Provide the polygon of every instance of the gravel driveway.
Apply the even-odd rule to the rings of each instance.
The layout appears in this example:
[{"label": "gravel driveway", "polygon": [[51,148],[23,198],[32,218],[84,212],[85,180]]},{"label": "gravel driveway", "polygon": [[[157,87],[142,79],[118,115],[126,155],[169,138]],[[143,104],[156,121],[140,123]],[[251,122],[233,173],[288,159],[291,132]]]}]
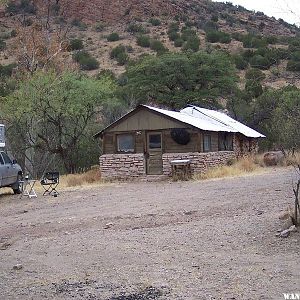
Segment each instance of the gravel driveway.
[{"label": "gravel driveway", "polygon": [[269,170],[262,174],[233,178],[197,182],[119,183],[62,191],[59,197],[40,197],[36,199],[21,198],[11,195],[0,195],[0,299],[97,299],[101,300],[178,299],[284,299],[283,293],[300,293],[300,233],[295,232],[285,239],[276,237],[277,230],[285,229],[286,223],[279,219],[279,215],[293,202],[293,196],[291,186],[293,170],[280,168]]}]

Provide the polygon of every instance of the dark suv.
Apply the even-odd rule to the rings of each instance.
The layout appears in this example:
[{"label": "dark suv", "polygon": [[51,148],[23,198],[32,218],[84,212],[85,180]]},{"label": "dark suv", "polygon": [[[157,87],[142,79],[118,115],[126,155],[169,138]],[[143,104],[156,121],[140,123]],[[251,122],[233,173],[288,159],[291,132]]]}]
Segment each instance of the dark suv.
[{"label": "dark suv", "polygon": [[22,180],[22,171],[21,166],[17,164],[15,160],[11,160],[7,154],[3,151],[0,151],[0,187],[11,187],[16,195],[21,193],[21,185],[20,181]]}]

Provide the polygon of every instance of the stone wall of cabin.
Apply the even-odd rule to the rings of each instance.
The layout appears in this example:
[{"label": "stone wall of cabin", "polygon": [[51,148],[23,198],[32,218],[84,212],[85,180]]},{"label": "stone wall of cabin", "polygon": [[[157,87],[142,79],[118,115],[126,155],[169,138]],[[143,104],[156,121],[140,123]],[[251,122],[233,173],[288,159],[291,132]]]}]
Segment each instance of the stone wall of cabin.
[{"label": "stone wall of cabin", "polygon": [[236,154],[237,159],[238,158],[243,157],[248,155],[257,154],[258,152],[258,140],[253,138],[247,138],[239,134],[235,134],[237,135],[234,135],[233,144],[233,149]]},{"label": "stone wall of cabin", "polygon": [[192,153],[167,153],[163,154],[163,174],[171,177],[171,166],[170,162],[173,160],[185,160],[187,159],[191,161],[191,170],[192,174],[204,173],[210,168],[219,166],[224,165],[229,161],[236,158],[235,152],[231,151],[220,151],[218,152],[197,153],[199,152]]},{"label": "stone wall of cabin", "polygon": [[121,179],[142,177],[142,176],[146,175],[145,170],[146,170],[145,165],[144,154],[105,154],[100,157],[100,165],[101,177],[105,179]]},{"label": "stone wall of cabin", "polygon": [[[143,154],[105,154],[100,157],[100,165],[101,175],[103,179],[127,179],[144,178],[146,175],[146,164]],[[170,161],[180,159],[187,159],[191,160],[191,166],[192,174],[199,173],[205,173],[210,168],[226,164],[230,160],[235,158],[235,152],[231,151],[222,151],[216,152],[201,153],[197,152],[183,153],[164,153],[162,157],[163,163],[163,176],[171,176],[171,166]]]}]

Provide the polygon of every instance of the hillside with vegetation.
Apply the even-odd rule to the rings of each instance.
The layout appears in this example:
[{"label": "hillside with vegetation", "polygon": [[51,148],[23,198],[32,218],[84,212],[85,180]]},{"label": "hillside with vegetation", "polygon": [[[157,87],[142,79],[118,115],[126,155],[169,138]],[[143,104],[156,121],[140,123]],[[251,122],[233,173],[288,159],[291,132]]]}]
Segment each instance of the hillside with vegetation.
[{"label": "hillside with vegetation", "polygon": [[15,1],[4,1],[0,10],[0,90],[1,120],[7,124],[10,148],[21,162],[29,161],[35,174],[40,174],[50,155],[58,166],[68,172],[76,172],[97,163],[100,150],[97,142],[92,139],[93,134],[135,106],[142,103],[178,109],[189,103],[215,109],[225,109],[232,116],[267,135],[267,139],[261,144],[262,149],[286,148],[292,150],[300,147],[299,125],[300,115],[300,45],[299,28],[283,21],[227,3],[215,3],[207,0],[137,1],[131,0],[110,2],[102,0],[85,1],[51,0],[46,2],[42,1],[19,0]]}]

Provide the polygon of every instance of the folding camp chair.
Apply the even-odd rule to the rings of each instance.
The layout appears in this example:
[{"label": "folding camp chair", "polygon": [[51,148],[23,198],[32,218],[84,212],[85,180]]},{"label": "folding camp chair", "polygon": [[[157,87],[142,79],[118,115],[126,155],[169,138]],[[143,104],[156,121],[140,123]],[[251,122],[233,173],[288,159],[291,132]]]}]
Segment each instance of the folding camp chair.
[{"label": "folding camp chair", "polygon": [[45,190],[43,194],[44,195],[49,194],[50,196],[53,191],[54,195],[58,195],[59,194],[57,190],[56,189],[59,183],[59,172],[55,171],[51,172],[46,172],[43,176],[40,182],[43,187]]}]

